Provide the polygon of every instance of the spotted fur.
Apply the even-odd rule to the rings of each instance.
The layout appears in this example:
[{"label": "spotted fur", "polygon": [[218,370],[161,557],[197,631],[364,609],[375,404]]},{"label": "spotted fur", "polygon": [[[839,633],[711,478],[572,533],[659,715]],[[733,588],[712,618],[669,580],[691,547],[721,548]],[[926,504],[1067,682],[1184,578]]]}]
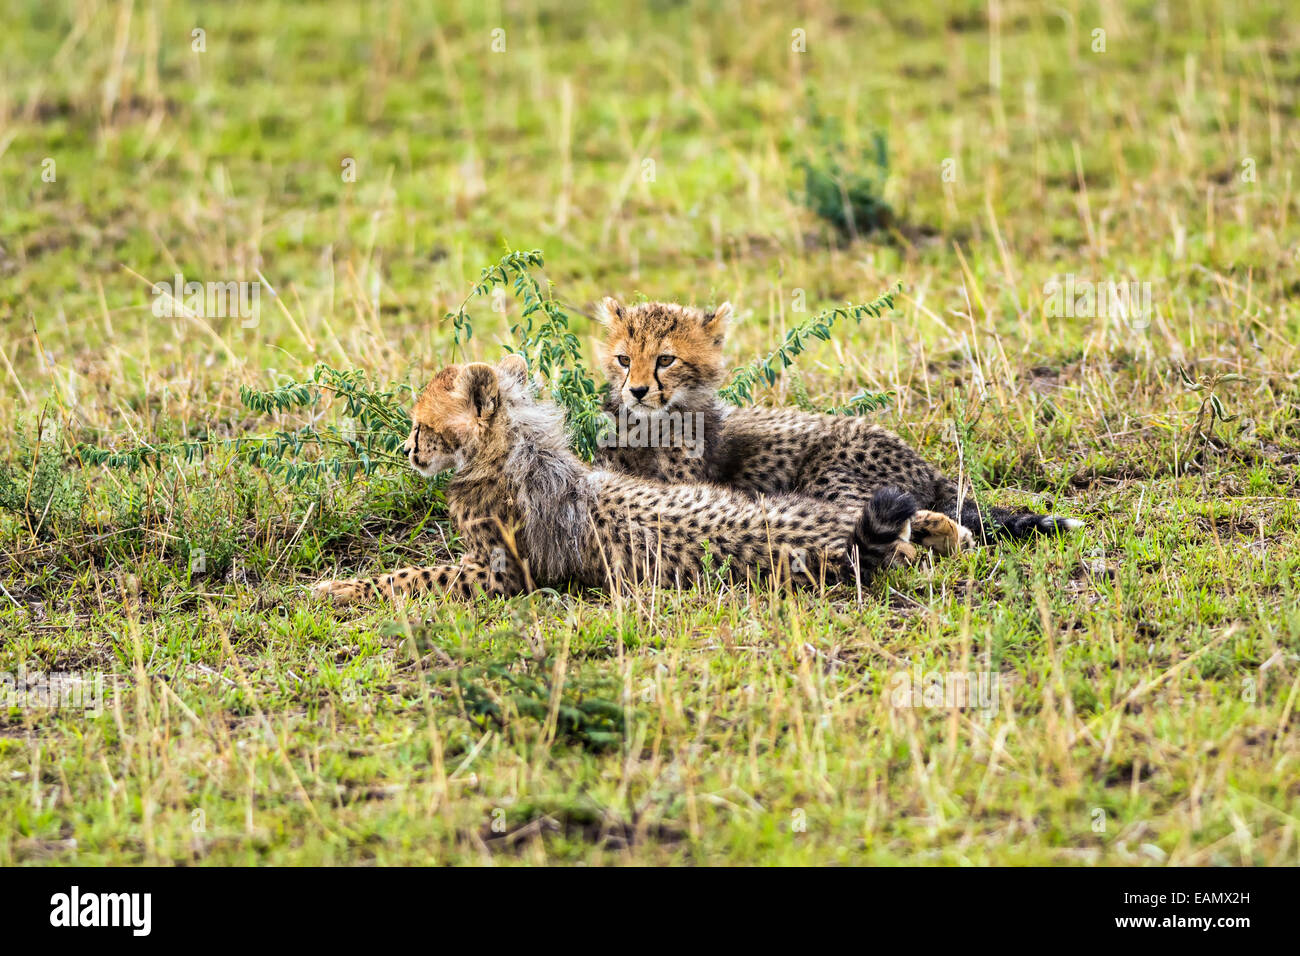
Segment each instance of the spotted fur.
[{"label": "spotted fur", "polygon": [[994,507],[980,508],[969,487],[963,488],[937,470],[897,435],[862,418],[811,413],[795,409],[735,408],[722,401],[715,392],[726,371],[721,348],[732,313],[729,303],[710,312],[668,303],[648,303],[627,308],[609,297],[596,310],[607,330],[601,359],[608,383],[606,409],[611,414],[700,413],[706,426],[703,454],[688,455],[679,447],[605,449],[601,462],[608,467],[663,481],[711,481],[751,496],[782,494],[804,495],[851,508],[862,507],[880,487],[894,487],[910,494],[920,509],[912,522],[913,540],[946,553],[978,539],[1000,536],[1014,538],[1073,529],[1081,524],[1073,519]]},{"label": "spotted fur", "polygon": [[458,564],[405,569],[370,580],[322,581],[314,592],[341,603],[438,589],[461,597],[513,595],[541,587],[617,587],[630,582],[653,581],[662,586],[682,587],[701,580],[710,569],[737,581],[761,574],[812,586],[867,579],[894,555],[895,542],[906,535],[916,505],[906,492],[884,487],[858,506],[793,496],[751,497],[710,484],[668,484],[586,466],[569,450],[559,408],[533,397],[522,362],[512,355],[495,367],[479,363],[445,368],[429,383],[416,404],[406,451],[413,467],[427,477],[452,468],[446,499],[452,522],[468,551]]}]

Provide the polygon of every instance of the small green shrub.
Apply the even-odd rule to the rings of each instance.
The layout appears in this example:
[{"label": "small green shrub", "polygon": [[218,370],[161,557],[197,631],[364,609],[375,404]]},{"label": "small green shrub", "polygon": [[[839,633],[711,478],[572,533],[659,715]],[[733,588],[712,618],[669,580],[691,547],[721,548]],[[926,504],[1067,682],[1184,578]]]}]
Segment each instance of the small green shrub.
[{"label": "small green shrub", "polygon": [[889,174],[888,153],[885,136],[877,130],[872,135],[870,149],[852,148],[844,140],[838,122],[817,112],[814,107],[810,124],[816,144],[798,164],[805,178],[801,203],[824,220],[832,224],[843,237],[853,239],[891,226],[894,220],[893,210],[883,197],[884,186]]},{"label": "small green shrub", "polygon": [[42,417],[30,432],[21,420],[16,421],[17,453],[12,461],[0,461],[0,508],[17,516],[31,535],[39,540],[57,537],[62,530],[80,519],[85,498],[85,491],[78,474],[65,468],[61,430],[49,419]]},{"label": "small green shrub", "polygon": [[796,406],[805,411],[837,415],[853,415],[860,416],[889,406],[891,393],[877,393],[861,390],[842,405],[821,405],[815,402],[809,393],[801,375],[793,369],[789,379],[793,399]]},{"label": "small green shrub", "polygon": [[[838,307],[821,312],[787,331],[782,344],[766,355],[735,371],[730,382],[718,392],[722,398],[734,404],[753,402],[753,389],[760,384],[772,385],[794,361],[814,340],[830,341],[832,327],[841,319],[850,318],[859,324],[864,317],[878,318],[894,308],[894,299],[901,286],[865,304]],[[848,404],[869,411],[869,406],[882,407],[888,403],[888,397],[862,392]]]},{"label": "small green shrub", "polygon": [[[297,486],[332,477],[348,480],[382,470],[408,474],[401,448],[410,429],[409,405],[414,395],[408,385],[386,387],[370,382],[362,370],[341,370],[319,363],[306,380],[289,382],[265,391],[242,386],[239,397],[247,408],[263,414],[309,411],[311,422],[293,430],[281,430],[259,436],[216,439],[203,437],[177,442],[139,445],[128,449],[103,449],[81,443],[73,452],[83,465],[100,465],[131,470],[173,462],[194,463],[216,448],[230,449],[243,460]],[[482,271],[478,282],[458,308],[446,315],[453,327],[453,349],[461,349],[473,336],[473,323],[467,311],[469,303],[499,287],[511,289],[523,307],[519,320],[511,327],[515,342],[506,349],[523,357],[529,368],[549,384],[553,399],[565,408],[567,425],[576,451],[590,461],[607,422],[601,406],[601,392],[584,365],[580,342],[569,326],[569,317],[552,292],[533,273],[545,265],[540,251],[511,251]],[[780,347],[738,370],[720,395],[734,404],[753,402],[753,388],[762,383],[773,384],[814,339],[829,340],[834,323],[845,318],[879,317],[894,308],[894,290],[866,304],[837,307],[818,314],[788,331]],[[888,397],[862,391],[846,404],[827,411],[857,415],[889,403]],[[316,410],[325,399],[343,402],[344,425],[316,425]]]},{"label": "small green shrub", "polygon": [[[484,729],[490,725],[508,731],[516,719],[547,728],[554,705],[554,739],[595,751],[615,748],[622,743],[626,718],[623,707],[617,701],[620,691],[617,681],[590,682],[573,675],[565,676],[556,699],[551,678],[553,666],[549,660],[532,667],[521,669],[517,661],[498,662],[460,667],[452,675],[438,674],[434,679],[447,685],[466,717]],[[504,686],[501,693],[492,690],[490,684]]]},{"label": "small green shrub", "polygon": [[593,458],[607,421],[601,410],[600,390],[585,368],[579,339],[569,328],[568,316],[547,285],[545,291],[531,270],[544,268],[544,257],[538,249],[526,252],[512,251],[482,271],[479,282],[458,309],[446,316],[453,322],[455,345],[460,346],[472,336],[472,325],[465,309],[471,298],[487,295],[494,287],[510,287],[523,307],[520,320],[510,328],[518,344],[506,349],[524,358],[530,371],[539,373],[551,386],[553,398],[566,409],[566,423],[576,450],[588,461]]}]

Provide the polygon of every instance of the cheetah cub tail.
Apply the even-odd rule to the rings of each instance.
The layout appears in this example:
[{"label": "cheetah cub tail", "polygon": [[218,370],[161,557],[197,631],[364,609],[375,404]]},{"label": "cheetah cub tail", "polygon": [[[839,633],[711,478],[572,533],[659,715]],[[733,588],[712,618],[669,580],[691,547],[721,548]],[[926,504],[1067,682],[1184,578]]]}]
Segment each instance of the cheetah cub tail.
[{"label": "cheetah cub tail", "polygon": [[872,494],[851,534],[849,552],[851,565],[856,548],[858,571],[862,580],[868,580],[876,569],[891,562],[900,541],[906,542],[909,532],[909,522],[918,510],[915,499],[908,493],[891,486],[878,489]]},{"label": "cheetah cub tail", "polygon": [[1022,539],[1043,535],[1057,535],[1069,533],[1084,527],[1084,522],[1074,518],[1053,514],[1041,514],[1024,509],[993,506],[982,507],[971,495],[960,495],[956,483],[946,479],[936,494],[939,503],[934,510],[957,520],[972,533],[976,541],[988,542],[995,539]]},{"label": "cheetah cub tail", "polygon": [[962,523],[979,535],[991,532],[994,536],[1013,539],[1021,539],[1038,535],[1064,534],[1082,528],[1085,524],[1078,519],[1052,514],[1045,515],[1032,512],[989,507],[987,515],[981,516],[980,511],[973,501],[963,502]]}]

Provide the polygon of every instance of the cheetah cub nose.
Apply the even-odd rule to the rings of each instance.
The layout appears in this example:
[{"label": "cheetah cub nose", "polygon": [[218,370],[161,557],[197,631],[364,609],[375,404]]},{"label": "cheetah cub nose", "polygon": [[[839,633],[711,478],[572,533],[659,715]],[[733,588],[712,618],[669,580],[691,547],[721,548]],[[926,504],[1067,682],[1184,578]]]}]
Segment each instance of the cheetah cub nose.
[{"label": "cheetah cub nose", "polygon": [[629,390],[635,399],[639,401],[643,399],[649,390],[649,386],[641,386],[637,387],[631,387]]}]

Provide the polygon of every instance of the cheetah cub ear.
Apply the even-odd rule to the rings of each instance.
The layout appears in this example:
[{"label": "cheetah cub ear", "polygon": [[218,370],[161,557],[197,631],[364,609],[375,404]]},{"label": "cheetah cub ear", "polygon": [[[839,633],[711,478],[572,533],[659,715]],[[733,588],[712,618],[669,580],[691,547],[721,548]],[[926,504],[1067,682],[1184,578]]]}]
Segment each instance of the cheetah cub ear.
[{"label": "cheetah cub ear", "polygon": [[711,312],[705,312],[702,327],[705,332],[713,336],[715,345],[721,345],[734,313],[733,305],[728,301],[723,303]]},{"label": "cheetah cub ear", "polygon": [[462,443],[474,438],[482,432],[487,422],[495,413],[499,404],[499,385],[497,372],[492,366],[482,363],[472,363],[461,368],[456,376],[454,388],[446,392],[441,402],[442,418],[445,430]]},{"label": "cheetah cub ear", "polygon": [[499,382],[497,371],[490,366],[483,363],[475,363],[465,367],[464,376],[465,389],[469,404],[476,417],[481,419],[489,416],[496,410],[499,394]]},{"label": "cheetah cub ear", "polygon": [[528,366],[524,358],[516,353],[508,353],[495,365],[501,389],[507,391],[517,386],[522,386],[522,390],[525,395],[532,396],[543,393],[547,390],[547,382],[540,370],[535,371],[530,378]]},{"label": "cheetah cub ear", "polygon": [[595,314],[596,319],[603,325],[608,327],[616,320],[624,319],[626,314],[624,308],[615,298],[607,296],[597,303]]},{"label": "cheetah cub ear", "polygon": [[496,370],[500,379],[503,384],[511,382],[522,384],[527,382],[528,370],[526,362],[522,356],[514,353],[508,353],[496,364]]}]

